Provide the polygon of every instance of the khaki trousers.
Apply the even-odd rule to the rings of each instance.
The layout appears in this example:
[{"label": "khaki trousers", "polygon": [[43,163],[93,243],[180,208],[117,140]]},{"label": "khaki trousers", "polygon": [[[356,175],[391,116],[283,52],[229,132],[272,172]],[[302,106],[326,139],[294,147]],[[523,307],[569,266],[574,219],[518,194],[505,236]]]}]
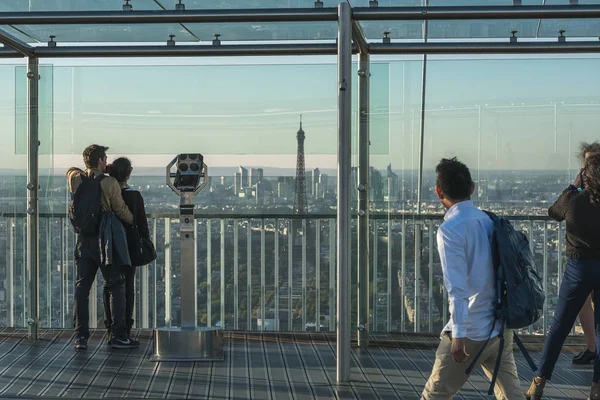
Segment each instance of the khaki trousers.
[{"label": "khaki trousers", "polygon": [[[464,372],[486,341],[474,341],[466,339],[466,351],[470,356],[466,362],[458,363],[453,360],[451,352],[451,332],[444,332],[436,353],[436,358],[431,375],[420,398],[425,400],[436,399],[452,399],[465,383],[469,376]],[[506,330],[504,334],[505,342],[494,391],[496,399],[503,400],[524,399],[524,393],[520,389],[520,385],[513,353],[513,330]],[[479,359],[474,369],[481,366],[489,379],[491,379],[495,366],[500,342],[499,337],[490,340]]]}]

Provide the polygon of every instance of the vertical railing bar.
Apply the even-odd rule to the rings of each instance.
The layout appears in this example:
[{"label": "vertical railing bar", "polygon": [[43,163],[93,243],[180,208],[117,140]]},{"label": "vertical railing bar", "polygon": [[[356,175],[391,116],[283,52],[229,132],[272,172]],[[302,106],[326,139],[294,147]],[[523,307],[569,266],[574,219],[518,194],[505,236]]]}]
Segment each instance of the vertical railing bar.
[{"label": "vertical railing bar", "polygon": [[392,220],[388,219],[387,224],[387,233],[388,237],[387,252],[387,276],[386,305],[386,323],[387,331],[390,332],[392,331],[392,313],[391,309],[392,295],[392,267],[393,263],[392,258],[392,249],[393,245],[392,232]]},{"label": "vertical railing bar", "polygon": [[[544,225],[543,236],[543,287],[544,293],[548,293],[547,289],[548,277],[548,261],[547,257],[548,235],[548,224],[544,220],[543,225]],[[547,310],[548,312],[547,295],[544,300],[543,309],[543,316],[544,314],[543,323],[543,328],[544,336],[547,332],[548,320]]]},{"label": "vertical railing bar", "polygon": [[422,239],[422,230],[421,221],[415,221],[414,224],[415,246],[415,252],[414,291],[414,332],[420,332],[421,325],[420,318],[421,317],[420,312],[420,294],[421,272],[421,261]]},{"label": "vertical railing bar", "polygon": [[149,328],[149,308],[150,304],[149,297],[149,266],[145,266],[141,268],[139,276],[140,297],[139,301],[140,307],[140,316],[139,327],[145,329]]},{"label": "vertical railing bar", "polygon": [[233,223],[234,231],[233,230],[234,239],[233,243],[234,249],[233,259],[234,265],[234,301],[233,305],[234,309],[234,330],[239,330],[239,224],[240,220],[235,219]]},{"label": "vertical railing bar", "polygon": [[372,282],[372,323],[371,332],[378,332],[378,236],[378,220],[373,219],[372,223],[373,229],[373,252],[372,250],[373,258],[372,262],[373,264],[372,269],[373,273]]},{"label": "vertical railing bar", "polygon": [[278,331],[280,330],[280,278],[279,274],[280,262],[279,239],[279,219],[275,219],[274,246],[274,285],[275,307],[275,330]]},{"label": "vertical railing bar", "polygon": [[329,222],[329,331],[335,331],[336,327],[336,273],[336,223],[335,219],[330,219]]},{"label": "vertical railing bar", "polygon": [[226,290],[225,282],[226,278],[225,269],[225,243],[226,245],[225,237],[226,233],[225,226],[225,219],[221,219],[220,222],[220,313],[221,329],[227,329],[225,308]]},{"label": "vertical railing bar", "polygon": [[[157,259],[153,263],[153,288],[154,292],[153,301],[153,327],[158,327],[157,308],[158,290],[157,285],[158,281],[157,276]],[[155,218],[152,223],[153,227],[153,234],[152,232],[153,243],[157,244],[157,223],[158,219]]]},{"label": "vertical railing bar", "polygon": [[428,223],[428,271],[429,269],[428,277],[429,281],[428,294],[428,332],[431,333],[433,332],[433,274],[433,220],[429,220]]},{"label": "vertical railing bar", "polygon": [[165,271],[164,275],[165,279],[165,294],[164,292],[165,300],[165,327],[171,327],[171,218],[165,218],[165,239],[164,237],[165,245]]},{"label": "vertical railing bar", "polygon": [[403,218],[401,221],[401,234],[402,234],[400,247],[401,251],[401,285],[400,289],[401,295],[401,331],[404,332],[406,331],[406,309],[405,305],[406,295],[406,238],[406,220]]},{"label": "vertical railing bar", "polygon": [[8,290],[6,295],[7,297],[8,305],[7,309],[8,315],[8,325],[11,327],[15,327],[14,314],[14,295],[15,291],[14,285],[15,243],[15,229],[16,229],[14,217],[10,217],[9,220],[9,267],[7,279],[8,281]]},{"label": "vertical railing bar", "polygon": [[291,331],[293,330],[293,320],[292,285],[293,263],[293,246],[294,234],[293,230],[295,225],[290,218],[288,228],[288,280],[287,284],[288,292],[288,330]]},{"label": "vertical railing bar", "polygon": [[[206,243],[207,247],[206,256],[206,272],[207,276],[206,278],[207,286],[206,301],[207,323],[207,327],[212,327],[212,221],[210,218],[206,220]],[[194,223],[195,231],[194,237],[197,238],[197,228],[198,224]],[[197,250],[197,246],[195,246],[196,252]]]},{"label": "vertical railing bar", "polygon": [[251,272],[252,258],[252,231],[251,224],[252,220],[248,218],[247,231],[247,330],[249,331],[253,330],[252,327],[252,276]]},{"label": "vertical railing bar", "polygon": [[65,235],[66,233],[64,221],[66,220],[61,216],[59,219],[60,243],[60,290],[61,294],[60,305],[60,316],[61,320],[60,327],[62,329],[66,328],[65,304],[67,301],[65,294],[65,288],[67,285],[63,276],[65,270],[67,257],[66,259],[65,247],[66,241]]},{"label": "vertical railing bar", "polygon": [[261,278],[261,286],[260,290],[261,302],[261,326],[260,330],[264,331],[266,320],[266,304],[265,306],[266,298],[266,287],[265,289],[266,281],[266,251],[265,247],[266,243],[265,230],[265,220],[263,217],[261,220],[261,272],[260,270]]},{"label": "vertical railing bar", "polygon": [[320,229],[321,223],[320,219],[316,219],[315,224],[315,231],[316,235],[315,242],[315,303],[315,329],[317,332],[320,331],[321,319],[320,304],[321,298],[320,294],[321,288],[321,281],[320,277],[321,273],[320,258],[320,250],[321,234]]},{"label": "vertical railing bar", "polygon": [[307,248],[306,233],[307,235],[306,223],[306,219],[302,219],[302,268],[302,330],[306,332],[307,316],[307,312],[306,308],[307,302],[307,256],[306,252]]},{"label": "vertical railing bar", "polygon": [[[534,243],[533,239],[534,239],[533,231],[534,225],[534,221],[529,221],[529,235],[528,233],[529,239],[529,245],[531,253],[534,254]],[[530,325],[529,328],[529,334],[533,334],[533,325]]]},{"label": "vertical railing bar", "polygon": [[52,250],[51,241],[53,236],[51,234],[52,225],[50,216],[46,220],[46,306],[47,324],[47,328],[53,329],[52,318],[52,300],[53,302],[52,293]]}]

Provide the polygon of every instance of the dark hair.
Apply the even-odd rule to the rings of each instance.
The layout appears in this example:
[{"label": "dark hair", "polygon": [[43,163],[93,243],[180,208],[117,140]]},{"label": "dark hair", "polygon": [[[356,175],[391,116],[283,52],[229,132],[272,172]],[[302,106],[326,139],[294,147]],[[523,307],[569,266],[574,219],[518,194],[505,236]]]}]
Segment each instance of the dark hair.
[{"label": "dark hair", "polygon": [[436,184],[441,190],[445,197],[451,200],[461,200],[469,198],[471,194],[471,190],[473,182],[468,167],[463,163],[459,161],[455,157],[451,159],[442,159],[436,167]]},{"label": "dark hair", "polygon": [[580,151],[578,156],[581,162],[584,163],[585,161],[585,154],[588,153],[600,153],[600,142],[596,141],[592,143],[581,142],[580,147]]},{"label": "dark hair", "polygon": [[110,176],[115,178],[120,184],[126,182],[129,177],[132,170],[132,165],[130,159],[123,157],[115,159],[111,165],[109,172]]},{"label": "dark hair", "polygon": [[90,169],[91,168],[98,168],[98,163],[100,159],[106,157],[106,152],[110,147],[101,146],[96,144],[93,144],[85,148],[83,152],[83,160],[85,164],[86,168]]},{"label": "dark hair", "polygon": [[584,169],[585,171],[585,178],[586,188],[589,193],[591,202],[596,204],[600,204],[600,154],[594,154],[585,161]]}]

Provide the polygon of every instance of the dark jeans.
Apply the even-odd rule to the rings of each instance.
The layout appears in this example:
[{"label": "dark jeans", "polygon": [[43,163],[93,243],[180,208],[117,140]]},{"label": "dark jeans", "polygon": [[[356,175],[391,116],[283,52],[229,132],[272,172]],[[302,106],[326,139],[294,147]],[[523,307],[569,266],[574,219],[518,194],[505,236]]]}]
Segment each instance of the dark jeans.
[{"label": "dark jeans", "polygon": [[600,379],[600,363],[598,355],[600,350],[600,260],[585,260],[569,259],[567,265],[560,288],[558,300],[551,327],[546,338],[537,372],[537,376],[550,380],[563,345],[572,328],[581,309],[590,293],[594,292],[593,300],[595,305],[594,310],[594,325],[596,329],[596,348],[597,354],[594,366],[593,381],[597,383]]},{"label": "dark jeans", "polygon": [[[131,266],[125,266],[121,268],[121,270],[124,276],[125,282],[125,314],[126,336],[129,336],[134,323],[133,315],[133,311],[135,303],[135,296],[134,285],[136,268]],[[105,312],[106,317],[105,322],[107,329],[111,329],[112,323],[110,297],[108,289],[105,287],[103,292]]]},{"label": "dark jeans", "polygon": [[102,266],[99,260],[99,250],[98,239],[95,237],[88,237],[78,236],[75,253],[75,257],[77,272],[77,278],[74,299],[74,324],[77,337],[89,337],[89,292],[95,280],[97,270],[100,269],[105,281],[104,290],[108,293],[112,316],[111,315],[112,324],[111,328],[113,337],[125,337],[125,297],[124,278],[119,268],[111,266]]}]

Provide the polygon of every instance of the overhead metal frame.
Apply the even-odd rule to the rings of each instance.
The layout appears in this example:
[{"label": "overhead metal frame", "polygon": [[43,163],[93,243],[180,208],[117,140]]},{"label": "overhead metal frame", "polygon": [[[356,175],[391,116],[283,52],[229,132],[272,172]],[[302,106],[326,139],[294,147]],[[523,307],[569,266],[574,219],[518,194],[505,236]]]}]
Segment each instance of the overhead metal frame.
[{"label": "overhead metal frame", "polygon": [[[537,42],[509,41],[509,31],[506,42],[369,43],[362,31],[359,21],[420,20],[487,20],[600,18],[600,5],[538,6],[376,7],[353,8],[346,2],[335,8],[289,9],[116,11],[22,12],[0,12],[0,25],[70,25],[103,24],[231,23],[338,21],[338,43],[218,45],[166,45],[51,46],[31,46],[4,31],[0,31],[0,40],[6,47],[0,49],[0,58],[29,57],[28,153],[28,276],[30,292],[29,305],[29,336],[36,340],[38,336],[38,281],[39,263],[37,251],[38,235],[38,133],[38,63],[40,58],[180,57],[237,56],[338,55],[338,208],[337,212],[338,234],[337,270],[338,274],[337,379],[340,384],[350,379],[349,355],[351,326],[349,318],[350,210],[350,145],[351,53],[359,52],[363,68],[368,68],[369,55],[400,54],[516,54],[563,53],[600,53],[600,41],[553,41]],[[366,118],[361,115],[361,142],[364,147],[368,137],[368,112]],[[368,171],[368,157],[363,153],[358,163],[360,171]],[[361,90],[362,108],[368,103],[368,91]],[[364,211],[368,211],[368,193],[360,198]],[[363,316],[368,309],[368,303],[362,303]],[[362,339],[363,344],[368,341],[368,329]],[[367,246],[366,241],[361,240],[358,246]],[[368,247],[364,247],[361,254],[368,254]],[[368,268],[368,262],[363,262],[361,268]],[[369,177],[362,174],[363,181],[367,182]],[[364,84],[369,81],[363,77],[360,81]],[[366,271],[358,271],[364,277]],[[368,314],[362,322],[368,322]]]}]

